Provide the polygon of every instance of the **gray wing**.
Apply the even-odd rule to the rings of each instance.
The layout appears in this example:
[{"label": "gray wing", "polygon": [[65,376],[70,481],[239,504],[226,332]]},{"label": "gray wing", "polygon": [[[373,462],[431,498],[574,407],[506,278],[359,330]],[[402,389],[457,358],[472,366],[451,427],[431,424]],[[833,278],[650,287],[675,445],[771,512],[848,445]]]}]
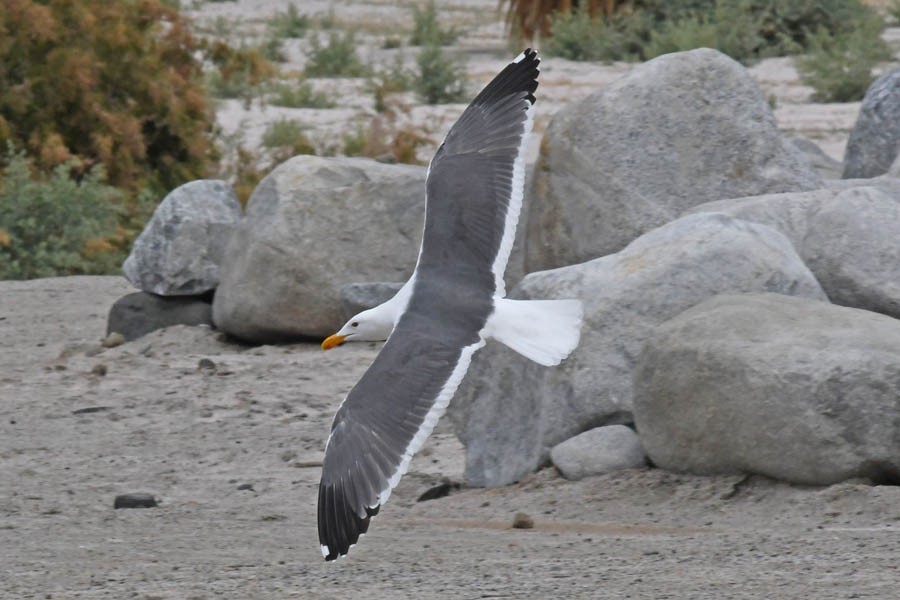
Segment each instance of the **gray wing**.
[{"label": "gray wing", "polygon": [[417,271],[431,269],[458,270],[480,283],[485,291],[503,293],[503,276],[512,246],[521,206],[524,183],[524,145],[531,126],[531,113],[537,82],[539,60],[534,51],[526,50],[516,62],[511,63],[479,93],[450,130],[431,162],[426,183],[427,200],[424,236]]},{"label": "gray wing", "polygon": [[528,124],[528,110],[534,102],[538,60],[535,53],[529,50],[508,66],[476,97],[451,129],[428,169],[425,233],[410,300],[390,338],[368,370],[350,392],[336,414],[326,447],[318,503],[318,526],[320,545],[327,561],[345,554],[368,528],[371,517],[377,513],[446,408],[467,369],[473,353],[484,344],[480,334],[493,308],[493,297],[501,284],[521,201],[521,181],[517,188],[516,169],[522,170],[521,151]]}]

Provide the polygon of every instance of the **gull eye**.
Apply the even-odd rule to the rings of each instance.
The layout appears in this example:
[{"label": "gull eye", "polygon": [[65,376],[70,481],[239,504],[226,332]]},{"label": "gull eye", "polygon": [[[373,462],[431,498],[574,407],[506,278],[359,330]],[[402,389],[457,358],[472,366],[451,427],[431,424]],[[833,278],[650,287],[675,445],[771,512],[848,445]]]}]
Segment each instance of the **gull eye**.
[{"label": "gull eye", "polygon": [[351,327],[358,327],[359,323],[357,322],[352,322],[351,325]]}]

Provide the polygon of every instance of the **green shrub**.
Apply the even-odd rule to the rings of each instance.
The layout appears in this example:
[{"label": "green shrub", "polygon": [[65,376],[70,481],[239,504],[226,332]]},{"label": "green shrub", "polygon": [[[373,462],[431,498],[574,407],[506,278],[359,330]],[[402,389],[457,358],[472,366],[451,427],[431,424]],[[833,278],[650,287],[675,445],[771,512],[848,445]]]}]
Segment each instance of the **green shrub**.
[{"label": "green shrub", "polygon": [[302,38],[310,26],[310,20],[308,16],[300,14],[295,4],[291,2],[285,12],[279,12],[269,20],[268,25],[269,32],[275,37],[280,38]]},{"label": "green shrub", "polygon": [[348,29],[343,35],[336,31],[329,31],[327,45],[322,46],[318,35],[313,35],[310,40],[310,54],[305,70],[306,76],[335,77],[352,77],[363,76],[366,72],[366,68],[361,62],[356,52],[355,33]]},{"label": "green shrub", "polygon": [[272,151],[272,167],[285,160],[299,154],[316,154],[315,148],[304,132],[306,127],[298,121],[283,118],[270,124],[263,133],[262,145]]},{"label": "green shrub", "polygon": [[434,0],[428,0],[421,9],[418,5],[413,7],[414,28],[410,40],[410,44],[415,46],[434,45],[451,45],[459,38],[459,32],[452,28],[448,29],[443,29],[438,21],[437,10]]},{"label": "green shrub", "polygon": [[598,17],[593,19],[587,11],[577,11],[570,13],[559,13],[552,20],[550,28],[551,36],[546,45],[547,54],[578,61],[593,61],[636,60],[642,57],[645,31],[649,31],[646,21],[646,16],[640,13],[624,15],[618,14],[606,20]]},{"label": "green shrub", "polygon": [[316,91],[309,82],[302,81],[296,85],[280,82],[270,88],[269,102],[276,106],[295,108],[331,108],[335,106],[335,102],[325,93]]},{"label": "green shrub", "polygon": [[56,1],[18,0],[0,9],[0,149],[11,142],[33,159],[36,167],[45,171],[75,158],[83,165],[104,164],[111,184],[134,191],[150,185],[168,189],[205,175],[217,158],[213,140],[214,117],[203,87],[203,75],[197,55],[203,53],[203,43],[192,36],[190,25],[176,10],[156,0],[76,0]]},{"label": "green shrub", "polygon": [[459,60],[449,58],[438,45],[428,45],[417,55],[417,61],[419,72],[414,84],[414,88],[423,101],[429,104],[460,102],[465,98],[466,92],[464,80],[465,67]]},{"label": "green shrub", "polygon": [[274,62],[286,62],[287,58],[284,52],[284,44],[282,38],[270,35],[264,39],[264,40],[260,46],[260,53],[265,59]]},{"label": "green shrub", "polygon": [[749,62],[763,57],[796,53],[810,46],[810,33],[818,31],[837,36],[858,30],[861,23],[873,15],[873,11],[858,0],[683,0],[675,3],[670,0],[634,0],[627,10],[622,9],[607,18],[591,16],[585,11],[555,13],[551,19],[550,36],[545,48],[548,53],[575,60],[646,60],[663,53],[705,46],[716,48],[743,62]]},{"label": "green shrub", "polygon": [[718,0],[713,13],[707,16],[691,15],[669,23],[665,23],[650,33],[650,39],[643,52],[643,56],[648,59],[667,53],[688,50],[703,47],[715,48],[737,60],[746,61],[761,57],[767,42],[761,34],[764,24],[762,17],[753,13],[749,8],[750,1]]},{"label": "green shrub", "polygon": [[10,151],[6,155],[7,166],[0,180],[0,279],[20,279],[81,274],[100,274],[117,272],[125,255],[115,245],[117,209],[122,198],[122,192],[102,183],[104,173],[102,165],[96,166],[79,179],[72,174],[82,169],[76,160],[64,163],[54,168],[50,177],[32,171],[30,162],[23,153]]},{"label": "green shrub", "polygon": [[895,25],[900,23],[900,0],[894,0],[887,6],[887,12],[889,16],[893,19]]},{"label": "green shrub", "polygon": [[863,21],[857,30],[835,36],[822,31],[810,37],[811,51],[806,55],[798,58],[797,65],[803,82],[815,89],[814,100],[822,102],[847,102],[861,100],[873,80],[872,71],[879,61],[891,59],[890,49],[880,36],[883,25],[876,15]]},{"label": "green shrub", "polygon": [[404,57],[398,53],[391,64],[385,68],[376,69],[370,79],[369,85],[374,95],[376,112],[383,112],[387,109],[385,97],[389,94],[413,90],[416,78],[416,73],[406,68],[404,64]]},{"label": "green shrub", "polygon": [[409,126],[403,127],[397,127],[396,122],[391,117],[375,116],[367,128],[359,124],[354,132],[346,133],[343,137],[343,154],[347,156],[365,156],[391,162],[414,164],[421,164],[417,157],[417,149],[421,146],[431,142],[423,132]]}]

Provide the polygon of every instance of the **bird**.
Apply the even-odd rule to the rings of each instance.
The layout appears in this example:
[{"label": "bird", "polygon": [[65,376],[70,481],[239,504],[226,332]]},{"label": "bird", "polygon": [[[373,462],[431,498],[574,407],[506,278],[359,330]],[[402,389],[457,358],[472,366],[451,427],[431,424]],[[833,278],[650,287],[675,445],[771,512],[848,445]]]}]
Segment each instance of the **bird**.
[{"label": "bird", "polygon": [[367,530],[447,407],[470,365],[473,354],[492,338],[546,367],[558,364],[576,348],[580,338],[583,305],[579,299],[543,300],[516,300],[505,298],[504,273],[514,240],[524,189],[524,152],[532,124],[540,60],[530,47],[521,53],[478,93],[449,130],[430,162],[425,181],[426,205],[423,239],[412,276],[389,301],[354,316],[321,346],[327,350],[346,341],[387,340],[366,372],[343,400],[335,415],[326,444],[318,496],[317,523],[321,553],[327,562],[347,554]]}]

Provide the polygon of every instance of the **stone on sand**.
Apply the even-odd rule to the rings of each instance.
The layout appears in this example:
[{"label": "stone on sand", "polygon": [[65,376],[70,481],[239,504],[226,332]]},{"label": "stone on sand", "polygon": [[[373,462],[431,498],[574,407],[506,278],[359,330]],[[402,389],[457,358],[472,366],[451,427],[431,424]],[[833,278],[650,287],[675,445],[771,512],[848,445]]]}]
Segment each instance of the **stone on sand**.
[{"label": "stone on sand", "polygon": [[700,474],[741,472],[754,473],[798,484],[825,485],[861,476],[879,482],[900,482],[900,361],[900,321],[883,315],[808,299],[771,294],[720,295],[709,299],[657,327],[643,348],[635,375],[634,416],[642,444],[655,465],[670,470]]},{"label": "stone on sand", "polygon": [[613,471],[644,466],[647,460],[636,432],[623,424],[594,428],[573,437],[553,447],[550,453],[551,460],[564,477],[571,480],[577,480],[594,475],[599,475]]},{"label": "stone on sand", "polygon": [[580,345],[560,366],[549,369],[533,363],[498,343],[491,343],[476,356],[448,411],[461,441],[466,447],[466,481],[473,486],[495,486],[508,484],[533,471],[546,460],[551,447],[594,426],[631,423],[632,373],[642,344],[655,326],[710,296],[727,292],[774,292],[827,300],[824,292],[787,239],[772,228],[714,213],[687,216],[643,235],[620,252],[577,265],[527,275],[509,295],[521,299],[580,298],[584,303],[584,322]]},{"label": "stone on sand", "polygon": [[217,180],[196,180],[183,185],[170,192],[156,209],[152,217],[134,244],[132,250],[123,267],[124,276],[139,290],[165,296],[196,295],[215,289],[219,282],[219,271],[228,239],[241,216],[241,207],[232,189],[226,182]]},{"label": "stone on sand", "polygon": [[334,332],[345,322],[340,301],[340,286],[359,281],[406,281],[413,271],[421,239],[425,197],[425,168],[411,165],[389,165],[362,158],[298,156],[278,166],[260,183],[247,203],[246,215],[229,242],[213,307],[215,325],[238,338],[261,344],[310,337],[324,337]]}]

